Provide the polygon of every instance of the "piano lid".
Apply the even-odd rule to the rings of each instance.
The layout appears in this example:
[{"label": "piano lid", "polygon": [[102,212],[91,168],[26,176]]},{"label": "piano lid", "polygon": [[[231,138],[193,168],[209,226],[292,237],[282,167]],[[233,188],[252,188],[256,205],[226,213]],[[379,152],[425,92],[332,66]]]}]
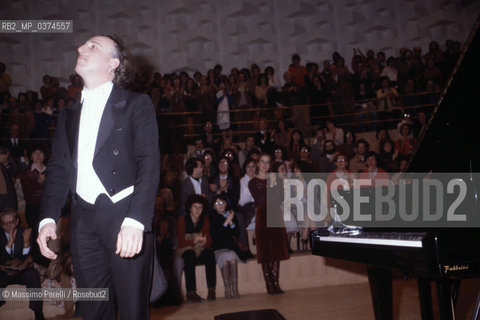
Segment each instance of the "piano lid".
[{"label": "piano lid", "polygon": [[434,109],[433,113],[427,126],[421,131],[417,148],[410,159],[407,172],[480,172],[480,34],[479,30],[480,22],[479,16],[468,38],[453,72]]}]

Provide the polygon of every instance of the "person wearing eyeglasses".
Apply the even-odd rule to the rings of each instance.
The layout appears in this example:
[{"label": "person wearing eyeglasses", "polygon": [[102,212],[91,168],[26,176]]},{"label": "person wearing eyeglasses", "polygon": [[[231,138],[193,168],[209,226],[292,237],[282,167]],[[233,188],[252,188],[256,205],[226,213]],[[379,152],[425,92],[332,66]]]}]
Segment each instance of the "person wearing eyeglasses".
[{"label": "person wearing eyeglasses", "polygon": [[239,298],[238,285],[238,266],[237,262],[241,261],[245,262],[247,252],[243,246],[238,246],[238,241],[240,234],[239,224],[235,210],[227,210],[227,202],[225,197],[221,195],[216,195],[213,200],[213,208],[214,212],[211,216],[211,223],[210,232],[212,239],[212,249],[214,250],[216,262],[221,271],[225,289],[225,299]]},{"label": "person wearing eyeglasses", "polygon": [[[32,260],[30,256],[31,240],[31,228],[26,229],[19,225],[19,218],[16,212],[12,209],[4,209],[0,214],[0,221],[2,229],[0,233],[0,288],[5,288],[11,284],[17,284],[26,285],[27,288],[41,288],[40,276],[38,272],[31,264]],[[43,301],[30,301],[29,306],[34,312],[36,320],[44,319],[43,310]],[[0,307],[6,302],[1,299]]]}]

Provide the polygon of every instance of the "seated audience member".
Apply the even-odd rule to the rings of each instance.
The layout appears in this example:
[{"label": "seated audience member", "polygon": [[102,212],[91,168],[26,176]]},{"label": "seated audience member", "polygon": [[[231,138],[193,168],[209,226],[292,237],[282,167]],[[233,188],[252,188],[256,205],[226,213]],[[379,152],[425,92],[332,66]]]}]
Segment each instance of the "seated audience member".
[{"label": "seated audience member", "polygon": [[[30,252],[31,244],[31,229],[26,229],[19,225],[19,218],[15,211],[11,209],[4,209],[0,214],[0,219],[2,230],[0,234],[0,288],[5,288],[11,284],[17,284],[26,285],[27,288],[41,288],[40,276],[38,272],[31,264]],[[35,319],[44,319],[43,312],[43,301],[30,301],[29,308],[33,310],[35,314]],[[0,301],[0,306],[6,302]]]},{"label": "seated audience member", "polygon": [[414,118],[413,132],[413,136],[417,138],[420,132],[426,127],[428,120],[427,115],[425,112],[421,111],[420,112],[419,111],[415,120]]},{"label": "seated audience member", "polygon": [[203,154],[204,167],[204,171],[203,178],[204,176],[207,180],[209,184],[213,181],[213,179],[218,173],[217,163],[216,158],[214,153],[212,149],[207,149]]},{"label": "seated audience member", "polygon": [[239,160],[239,164],[242,168],[244,163],[244,162],[247,158],[248,160],[248,153],[253,150],[258,150],[255,144],[255,137],[251,135],[249,135],[246,137],[244,149],[240,151],[238,155]]},{"label": "seated audience member", "polygon": [[189,154],[187,158],[189,159],[190,158],[202,159],[203,155],[203,154],[205,151],[203,140],[200,138],[196,138],[194,142],[195,149]]},{"label": "seated audience member", "polygon": [[238,179],[240,179],[242,174],[240,165],[239,164],[237,153],[235,152],[233,148],[228,148],[223,151],[223,155],[222,156],[228,159],[231,166],[231,170],[234,177]]},{"label": "seated audience member", "polygon": [[220,146],[221,142],[219,137],[214,135],[213,121],[206,120],[204,124],[202,135],[203,142],[204,146],[204,148],[208,148],[212,149],[217,154],[220,150]]},{"label": "seated audience member", "polygon": [[248,242],[247,227],[250,223],[252,219],[255,215],[254,200],[252,196],[248,187],[248,184],[251,179],[255,177],[256,165],[256,161],[250,158],[245,161],[243,168],[244,176],[240,180],[240,194],[238,202],[237,211],[237,217],[239,224],[240,233],[239,237],[239,241],[248,247]]},{"label": "seated audience member", "polygon": [[221,157],[218,163],[218,174],[213,180],[210,186],[211,192],[215,195],[223,194],[226,198],[229,209],[235,208],[238,202],[240,189],[239,180],[232,173],[232,166],[229,160],[225,157]]},{"label": "seated audience member", "polygon": [[34,229],[38,228],[38,217],[43,183],[45,180],[45,173],[46,167],[44,163],[45,159],[45,152],[43,148],[39,146],[35,146],[30,151],[31,165],[20,173],[20,178],[24,196],[26,203],[25,216],[28,227]]},{"label": "seated audience member", "polygon": [[388,183],[389,177],[388,173],[384,169],[377,167],[378,160],[378,156],[374,151],[370,151],[365,154],[365,161],[367,168],[360,173],[359,179],[369,179],[371,182],[370,186],[375,186],[384,185]]},{"label": "seated audience member", "polygon": [[323,149],[325,140],[325,136],[324,136],[322,127],[320,127],[316,130],[316,134],[313,142],[311,145],[312,155],[312,159],[314,159],[314,161],[318,162],[318,160],[323,154]]},{"label": "seated audience member", "polygon": [[284,147],[288,147],[290,140],[291,133],[292,129],[287,127],[285,120],[281,119],[279,119],[277,123],[277,127],[275,130],[274,140],[276,145],[279,145]]},{"label": "seated audience member", "polygon": [[[402,120],[397,124],[398,136],[401,137],[401,127],[405,124],[409,126],[411,127],[409,128],[413,128],[413,121],[410,114],[408,113],[404,113],[403,116]],[[413,133],[411,129],[409,135],[411,137],[413,137]]]},{"label": "seated audience member", "polygon": [[[32,238],[36,239],[38,232],[38,219],[40,208],[40,203],[45,175],[46,166],[44,165],[45,157],[45,150],[39,145],[32,148],[29,153],[31,161],[31,165],[20,173],[20,179],[24,197],[26,203],[25,212],[25,217],[28,227],[32,229]],[[48,266],[49,260],[42,256],[39,250],[39,248],[36,242],[34,242],[31,254],[34,261],[43,265]]]},{"label": "seated audience member", "polygon": [[179,216],[185,215],[186,211],[184,204],[189,196],[195,194],[200,195],[205,197],[208,203],[212,203],[211,202],[212,197],[207,179],[203,179],[204,169],[203,160],[199,159],[192,158],[187,160],[185,170],[188,176],[182,181],[180,193],[179,206]]},{"label": "seated audience member", "polygon": [[258,161],[261,153],[260,152],[259,150],[255,149],[253,150],[251,150],[247,155],[247,159],[251,158],[252,159],[256,161]]},{"label": "seated audience member", "polygon": [[345,138],[344,142],[338,149],[339,152],[344,155],[349,159],[353,158],[355,155],[355,147],[356,137],[354,133],[350,130],[347,130],[345,134]]},{"label": "seated audience member", "polygon": [[[349,164],[348,159],[344,154],[338,153],[336,157],[334,162],[335,164],[335,168],[330,175],[326,178],[327,190],[329,191],[331,190],[333,182],[338,179],[342,179],[348,182],[351,188],[353,185],[353,177],[351,173],[348,169]],[[343,189],[342,183],[336,187],[339,189]]]},{"label": "seated audience member", "polygon": [[395,100],[399,95],[397,90],[392,86],[388,77],[382,77],[381,82],[381,87],[376,91],[377,103],[377,109],[380,111],[387,110],[391,111],[393,107],[397,104]]},{"label": "seated audience member", "polygon": [[379,165],[388,172],[398,172],[399,168],[397,160],[398,158],[398,151],[395,150],[395,143],[391,140],[384,139],[380,144]]},{"label": "seated audience member", "polygon": [[400,132],[401,136],[397,141],[396,139],[395,147],[399,155],[406,156],[404,157],[409,157],[412,153],[416,145],[416,139],[412,137],[411,136],[411,126],[407,124],[403,124],[400,128]]},{"label": "seated audience member", "polygon": [[205,198],[199,195],[191,195],[185,203],[188,213],[177,220],[177,233],[178,241],[177,254],[184,259],[184,265],[186,288],[187,292],[186,297],[187,302],[204,302],[205,300],[196,293],[195,265],[205,265],[206,279],[208,290],[208,294],[207,301],[214,301],[216,298],[216,268],[214,252],[211,250],[212,242],[210,234],[210,223],[206,213],[208,204]]},{"label": "seated audience member", "polygon": [[231,131],[230,127],[231,123],[230,118],[230,107],[234,104],[234,100],[230,95],[227,89],[224,81],[219,81],[219,88],[216,93],[217,113],[217,124],[219,128],[222,133],[227,130]]},{"label": "seated audience member", "polygon": [[262,74],[258,76],[258,81],[255,87],[255,93],[256,103],[257,107],[264,107],[269,104],[268,97],[268,92],[270,88],[266,74]]},{"label": "seated audience member", "polygon": [[355,155],[351,160],[350,158],[350,163],[349,167],[351,172],[355,174],[360,172],[366,169],[365,156],[366,153],[369,149],[369,145],[367,141],[363,139],[359,139],[356,143],[356,151]]},{"label": "seated audience member", "polygon": [[12,181],[18,176],[19,171],[17,166],[12,156],[7,148],[0,146],[0,211],[6,208],[17,208],[17,198],[15,189],[14,185]]},{"label": "seated audience member", "polygon": [[20,165],[21,161],[21,159],[24,155],[24,151],[26,150],[26,146],[23,140],[19,137],[20,132],[18,124],[12,124],[10,127],[9,132],[9,136],[6,145],[17,164],[18,165]]},{"label": "seated audience member", "polygon": [[239,298],[238,287],[237,261],[246,261],[246,250],[242,250],[237,243],[240,233],[239,225],[236,213],[232,210],[227,210],[227,202],[224,196],[218,195],[213,198],[213,207],[214,211],[211,217],[210,232],[212,240],[212,248],[214,251],[216,262],[221,271],[225,289],[225,299]]},{"label": "seated audience member", "polygon": [[291,159],[297,160],[298,159],[301,147],[304,143],[304,140],[302,132],[296,129],[291,132],[291,135],[288,153],[288,157]]},{"label": "seated audience member", "polygon": [[337,147],[343,144],[344,142],[344,133],[343,129],[336,127],[335,122],[332,120],[327,120],[326,122],[326,126],[328,130],[327,134],[326,135],[326,139],[333,140],[335,144]]},{"label": "seated audience member", "polygon": [[335,145],[333,141],[331,140],[325,140],[323,149],[324,149],[322,156],[316,159],[316,163],[318,168],[318,172],[322,172],[327,173],[331,172],[335,168],[334,161],[337,153]]},{"label": "seated audience member", "polygon": [[264,152],[270,152],[270,149],[274,142],[274,137],[268,127],[267,119],[264,117],[260,117],[258,124],[259,126],[258,132],[255,135],[255,145]]},{"label": "seated audience member", "polygon": [[280,145],[277,145],[272,148],[273,152],[273,162],[276,163],[284,163],[286,160],[287,162],[287,156],[286,151],[284,147]]},{"label": "seated audience member", "polygon": [[312,160],[311,155],[311,149],[309,145],[303,144],[300,150],[298,162],[299,161],[303,162],[308,163],[312,171],[308,171],[311,172],[318,172],[318,168],[316,163]]},{"label": "seated audience member", "polygon": [[390,137],[388,131],[384,128],[378,128],[376,132],[376,140],[370,147],[370,151],[373,151],[377,153],[380,153],[380,143],[385,139],[389,139],[390,141]]},{"label": "seated audience member", "polygon": [[397,85],[398,83],[398,71],[396,65],[396,61],[394,57],[389,57],[387,61],[387,65],[382,71],[381,76],[383,77],[387,77],[393,85]]}]

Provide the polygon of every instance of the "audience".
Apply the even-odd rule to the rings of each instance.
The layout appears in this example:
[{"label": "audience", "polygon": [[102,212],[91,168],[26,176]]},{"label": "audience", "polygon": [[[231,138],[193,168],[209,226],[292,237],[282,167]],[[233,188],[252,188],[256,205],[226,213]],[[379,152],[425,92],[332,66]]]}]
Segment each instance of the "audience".
[{"label": "audience", "polygon": [[[321,72],[317,63],[310,61],[303,66],[299,55],[294,55],[281,83],[273,68],[268,66],[263,74],[257,63],[243,69],[235,68],[225,75],[221,65],[217,65],[204,75],[197,71],[191,78],[186,72],[167,74],[139,75],[136,88],[150,95],[157,109],[164,155],[161,186],[169,195],[170,227],[174,240],[166,242],[172,253],[175,249],[185,264],[187,301],[200,302],[205,300],[196,294],[195,265],[206,264],[208,300],[215,300],[215,259],[221,270],[225,286],[225,298],[238,297],[237,262],[252,255],[248,251],[247,226],[255,223],[257,238],[257,261],[261,263],[268,294],[282,293],[279,283],[279,261],[289,257],[290,241],[296,234],[302,239],[297,226],[289,226],[288,237],[282,227],[273,232],[265,227],[265,201],[266,179],[270,166],[285,177],[292,172],[298,176],[303,172],[328,172],[332,178],[352,173],[373,179],[374,183],[405,166],[416,145],[418,133],[428,122],[429,114],[460,53],[460,43],[447,40],[445,52],[441,51],[437,42],[431,42],[428,53],[422,56],[421,48],[400,48],[399,57],[386,57],[384,53],[368,50],[366,56],[356,48],[351,65],[351,72],[338,52],[334,53],[331,60],[324,60]],[[4,63],[0,63],[0,97],[1,121],[5,128],[2,138],[4,147],[0,147],[0,208],[16,208],[22,189],[26,203],[26,224],[36,230],[36,214],[44,177],[44,158],[48,156],[49,141],[60,109],[77,102],[82,88],[81,78],[71,74],[68,89],[62,87],[55,76],[44,74],[40,90],[19,93],[17,98],[10,95],[12,81]],[[10,215],[2,215],[2,227],[18,226],[16,238],[23,239],[18,217],[11,209]],[[364,130],[378,128],[376,140],[363,138]],[[396,127],[400,133],[399,140],[389,139],[388,130]],[[194,142],[194,150],[186,155],[186,139]],[[39,148],[31,139],[44,139],[46,148]],[[412,117],[398,122],[400,115],[406,112]],[[357,113],[350,117],[339,117],[344,112]],[[424,104],[411,112],[402,110]],[[258,130],[252,130],[252,123],[258,123]],[[171,111],[188,113],[170,115]],[[11,220],[3,224],[3,216]],[[299,106],[307,103],[315,106]],[[237,145],[240,140],[246,143]]]}]

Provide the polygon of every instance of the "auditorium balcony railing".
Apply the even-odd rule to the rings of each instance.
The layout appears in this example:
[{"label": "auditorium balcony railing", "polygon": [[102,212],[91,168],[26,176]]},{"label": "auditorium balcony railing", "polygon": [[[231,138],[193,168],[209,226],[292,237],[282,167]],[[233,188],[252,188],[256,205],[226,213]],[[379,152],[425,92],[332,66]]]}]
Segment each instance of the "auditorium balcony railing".
[{"label": "auditorium balcony railing", "polygon": [[[230,129],[234,141],[239,141],[247,135],[257,132],[258,117],[265,116],[270,128],[274,127],[279,119],[289,122],[294,126],[301,125],[302,131],[311,133],[324,124],[327,119],[333,119],[338,127],[349,129],[359,132],[372,131],[379,127],[394,128],[406,113],[414,116],[420,112],[430,113],[438,100],[441,92],[423,92],[419,93],[392,97],[387,101],[377,98],[336,102],[331,101],[323,104],[308,104],[288,106],[281,106],[272,108],[251,106],[247,108],[237,109],[233,108],[229,111],[218,111],[222,113],[230,113]],[[173,133],[182,134],[185,138],[190,139],[200,136],[205,118],[201,111],[194,112],[157,112],[157,118],[160,134],[168,135]],[[1,122],[2,144],[6,142],[10,125],[15,122],[10,119],[8,114],[2,114]],[[26,143],[41,143],[50,144],[55,127],[51,125],[48,129],[48,137],[40,138],[22,137]],[[52,116],[52,122],[56,124],[56,118]],[[215,135],[223,135],[218,130]],[[218,124],[213,121],[214,125]]]}]

